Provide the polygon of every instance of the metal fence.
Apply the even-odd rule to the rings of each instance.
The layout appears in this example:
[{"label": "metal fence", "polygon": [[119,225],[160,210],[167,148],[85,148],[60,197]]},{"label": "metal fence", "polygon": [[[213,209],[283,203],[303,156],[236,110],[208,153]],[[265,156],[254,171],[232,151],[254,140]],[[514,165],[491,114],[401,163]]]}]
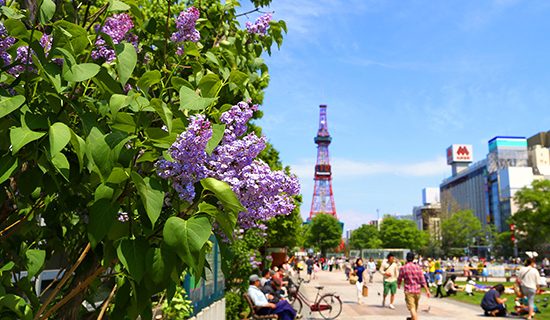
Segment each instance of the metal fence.
[{"label": "metal fence", "polygon": [[194,312],[194,316],[200,313],[200,311],[212,305],[217,301],[222,299],[224,297],[225,281],[221,268],[221,260],[220,249],[215,237],[211,236],[210,241],[213,241],[213,248],[206,258],[211,269],[205,268],[205,277],[197,280],[189,274],[185,276],[184,286],[189,298],[192,302]]}]

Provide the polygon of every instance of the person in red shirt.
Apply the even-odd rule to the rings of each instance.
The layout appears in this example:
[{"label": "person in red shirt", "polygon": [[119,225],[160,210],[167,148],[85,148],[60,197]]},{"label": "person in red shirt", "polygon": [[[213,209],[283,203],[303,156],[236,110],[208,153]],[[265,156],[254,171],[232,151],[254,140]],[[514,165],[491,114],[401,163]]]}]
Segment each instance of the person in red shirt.
[{"label": "person in red shirt", "polygon": [[418,318],[417,312],[418,308],[421,290],[421,286],[425,289],[427,297],[430,298],[431,295],[429,290],[421,268],[417,264],[413,263],[415,253],[409,252],[406,257],[407,263],[400,268],[397,283],[398,288],[400,288],[402,282],[404,283],[405,301],[408,309],[409,309],[411,316],[406,319],[417,320]]}]

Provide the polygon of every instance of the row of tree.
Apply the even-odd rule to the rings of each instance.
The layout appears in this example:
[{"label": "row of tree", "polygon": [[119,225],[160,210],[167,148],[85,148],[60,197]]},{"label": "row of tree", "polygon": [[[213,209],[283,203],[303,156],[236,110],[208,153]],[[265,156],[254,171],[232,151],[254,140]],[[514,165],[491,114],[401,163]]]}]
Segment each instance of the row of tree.
[{"label": "row of tree", "polygon": [[379,229],[377,226],[364,224],[352,232],[350,243],[350,249],[389,248],[402,248],[418,250],[429,256],[460,255],[464,254],[466,249],[472,246],[490,246],[494,255],[507,257],[513,255],[514,239],[520,252],[532,250],[541,251],[545,250],[550,242],[550,181],[546,180],[533,181],[531,186],[524,188],[516,193],[514,199],[519,210],[505,223],[516,226],[514,231],[497,232],[492,224],[484,226],[471,210],[460,210],[442,218],[440,236],[430,236],[427,232],[418,230],[414,222],[406,220],[399,220],[390,216],[384,218]]}]

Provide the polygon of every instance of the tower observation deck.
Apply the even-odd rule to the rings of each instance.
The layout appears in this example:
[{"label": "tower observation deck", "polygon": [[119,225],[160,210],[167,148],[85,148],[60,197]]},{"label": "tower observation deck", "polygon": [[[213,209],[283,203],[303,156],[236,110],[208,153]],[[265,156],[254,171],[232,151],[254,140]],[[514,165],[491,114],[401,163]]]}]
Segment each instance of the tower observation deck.
[{"label": "tower observation deck", "polygon": [[309,218],[310,219],[319,213],[330,214],[337,218],[332,187],[332,175],[328,148],[332,140],[332,139],[328,131],[327,118],[327,105],[320,105],[319,129],[314,141],[317,145],[317,158],[315,167],[314,184],[314,189],[312,203]]}]

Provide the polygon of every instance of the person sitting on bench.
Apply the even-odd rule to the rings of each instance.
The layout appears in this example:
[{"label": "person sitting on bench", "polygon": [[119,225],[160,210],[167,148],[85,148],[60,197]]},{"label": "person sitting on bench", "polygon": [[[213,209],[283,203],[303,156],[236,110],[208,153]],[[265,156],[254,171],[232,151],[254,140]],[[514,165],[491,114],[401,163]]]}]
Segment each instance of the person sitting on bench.
[{"label": "person sitting on bench", "polygon": [[255,274],[250,276],[249,281],[250,287],[249,285],[248,294],[252,301],[255,306],[261,308],[256,312],[261,315],[272,314],[277,314],[281,320],[294,320],[296,316],[296,312],[289,303],[285,300],[279,300],[276,304],[268,302],[268,298],[260,289],[260,280],[259,276]]}]

